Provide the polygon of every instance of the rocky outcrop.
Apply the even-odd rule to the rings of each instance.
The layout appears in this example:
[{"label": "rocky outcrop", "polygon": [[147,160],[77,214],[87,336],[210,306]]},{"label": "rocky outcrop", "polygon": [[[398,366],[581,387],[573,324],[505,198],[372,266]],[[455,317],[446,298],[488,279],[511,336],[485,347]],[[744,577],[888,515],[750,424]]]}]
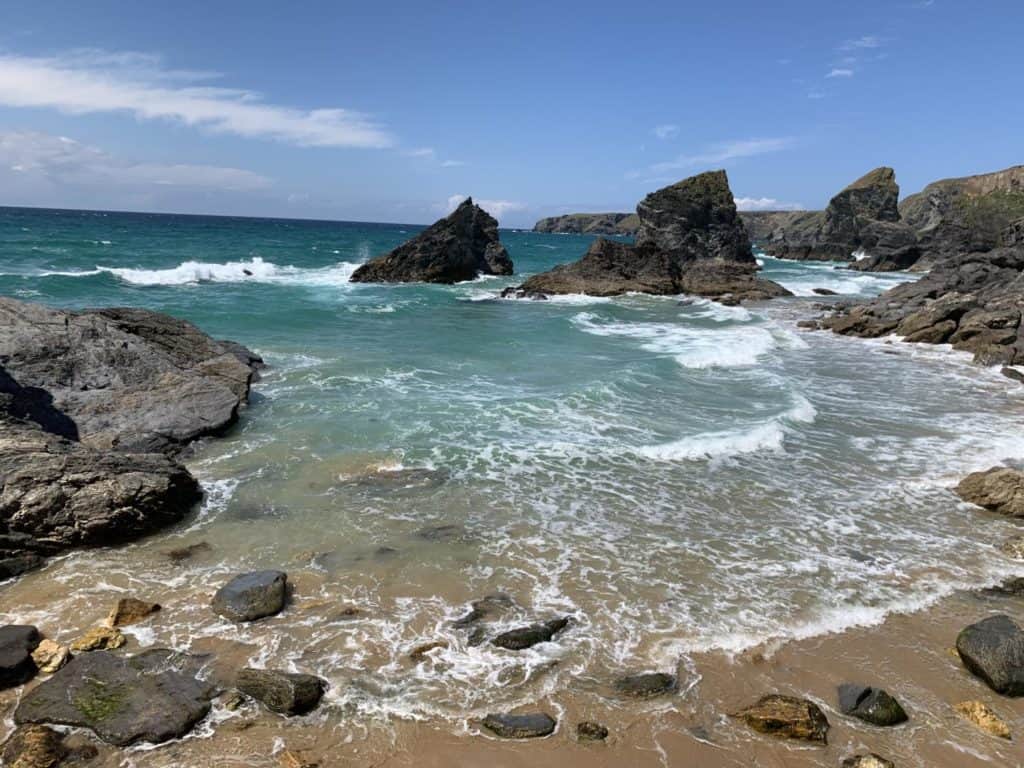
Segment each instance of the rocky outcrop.
[{"label": "rocky outcrop", "polygon": [[1024,472],[1005,467],[994,467],[986,471],[971,473],[958,484],[955,491],[964,501],[1004,515],[1024,518]]},{"label": "rocky outcrop", "polygon": [[637,207],[640,224],[635,245],[601,239],[595,241],[581,260],[529,278],[518,290],[525,296],[578,293],[601,296],[612,296],[630,292],[664,295],[687,293],[733,302],[764,299],[789,294],[782,286],[756,277],[757,268],[745,230],[738,216],[725,172],[717,171],[693,177],[648,195]]},{"label": "rocky outcrop", "polygon": [[451,215],[440,220],[412,239],[387,254],[372,259],[358,268],[351,277],[351,282],[425,282],[449,284],[473,279],[481,275],[510,275],[513,271],[512,261],[499,239],[498,221],[468,198]]},{"label": "rocky outcrop", "polygon": [[827,743],[827,734],[830,726],[825,715],[816,704],[807,700],[782,695],[772,694],[763,697],[756,703],[735,713],[733,717],[740,719],[753,729],[759,732],[778,737],[809,741],[823,744]]},{"label": "rocky outcrop", "polygon": [[586,234],[635,236],[641,222],[635,213],[574,213],[540,219],[533,228],[533,232],[565,234]]},{"label": "rocky outcrop", "polygon": [[917,282],[903,284],[866,303],[843,308],[822,323],[837,333],[872,338],[894,333],[903,336],[905,341],[928,343],[951,343],[954,348],[973,353],[976,361],[987,365],[1024,363],[1024,341],[1018,336],[1024,297],[1024,249],[1016,248],[972,254],[945,261]]},{"label": "rocky outcrop", "polygon": [[1024,696],[1024,631],[1007,615],[995,615],[962,629],[956,640],[956,649],[965,667],[995,691],[1003,695],[1016,697]]},{"label": "rocky outcrop", "polygon": [[277,614],[283,609],[287,594],[287,576],[283,571],[267,570],[240,575],[234,578],[216,592],[212,604],[213,610],[220,615],[237,622],[248,622]]}]

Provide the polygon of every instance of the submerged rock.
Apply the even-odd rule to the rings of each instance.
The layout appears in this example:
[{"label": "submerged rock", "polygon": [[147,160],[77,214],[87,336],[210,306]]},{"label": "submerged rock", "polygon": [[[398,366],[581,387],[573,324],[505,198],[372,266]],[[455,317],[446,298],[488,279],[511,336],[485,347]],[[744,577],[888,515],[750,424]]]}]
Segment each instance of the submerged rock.
[{"label": "submerged rock", "polygon": [[557,725],[557,721],[545,713],[533,713],[529,714],[488,714],[482,722],[483,726],[495,734],[503,738],[514,739],[534,738],[547,736],[554,732]]},{"label": "submerged rock", "polygon": [[957,494],[965,501],[995,512],[1014,517],[1024,517],[1024,472],[1006,467],[995,467],[986,471],[972,473],[963,479],[955,489]]},{"label": "submerged rock", "polygon": [[845,759],[842,764],[842,768],[896,768],[893,762],[872,753],[873,754],[858,755]]},{"label": "submerged rock", "polygon": [[606,740],[609,734],[608,728],[601,724],[593,721],[583,721],[578,724],[576,730],[578,741],[602,741]]},{"label": "submerged rock", "polygon": [[40,673],[51,674],[63,667],[71,658],[70,649],[66,646],[62,645],[51,639],[43,639],[32,653],[32,657]]},{"label": "submerged rock", "polygon": [[127,639],[119,629],[106,626],[98,626],[90,629],[70,643],[70,651],[81,652],[116,649],[126,645]]},{"label": "submerged rock", "polygon": [[644,672],[646,673],[631,674],[618,678],[614,683],[614,688],[617,693],[626,697],[638,699],[647,699],[672,693],[677,689],[678,681],[674,675],[657,672]]},{"label": "submerged rock", "polygon": [[213,610],[220,615],[237,622],[247,622],[274,615],[283,610],[286,599],[287,575],[282,571],[268,570],[239,575],[218,590],[214,597],[212,604]]},{"label": "submerged rock", "polygon": [[479,622],[491,620],[502,615],[515,604],[509,595],[500,592],[488,595],[471,603],[471,608],[469,612],[453,622],[454,626],[463,628],[471,626]]},{"label": "submerged rock", "polygon": [[962,629],[957,638],[956,649],[966,668],[998,693],[1013,697],[1024,696],[1024,632],[1008,615],[995,615]]},{"label": "submerged rock", "polygon": [[141,621],[162,609],[159,604],[128,597],[130,598],[120,598],[112,609],[107,619],[107,624],[111,627],[119,627],[133,624]]},{"label": "submerged rock", "polygon": [[413,282],[452,283],[475,279],[481,274],[492,275],[510,275],[513,271],[513,264],[499,238],[497,221],[468,197],[447,217],[438,221],[418,235],[389,253],[372,259],[358,268],[351,277],[351,282]]},{"label": "submerged rock", "polygon": [[177,564],[182,563],[193,558],[198,554],[211,551],[213,549],[206,541],[196,543],[172,549],[165,552],[166,557],[173,563]]},{"label": "submerged rock", "polygon": [[540,643],[551,641],[554,637],[565,629],[569,624],[570,620],[567,616],[545,622],[517,628],[501,633],[492,640],[492,644],[498,647],[513,651],[524,650]]},{"label": "submerged rock", "polygon": [[907,721],[908,717],[899,702],[885,691],[881,689],[855,684],[842,684],[838,688],[839,708],[843,713],[878,726],[893,726]]},{"label": "submerged rock", "polygon": [[758,702],[732,715],[742,720],[750,727],[759,732],[779,737],[815,742],[823,744],[827,743],[828,721],[821,709],[811,701],[783,695],[772,694],[762,697]]},{"label": "submerged rock", "polygon": [[305,714],[317,707],[327,686],[325,681],[313,675],[272,670],[247,668],[240,671],[237,677],[236,686],[242,693],[260,702],[269,709],[277,713],[290,716]]},{"label": "submerged rock", "polygon": [[213,686],[196,678],[199,662],[197,658],[163,649],[158,649],[127,657],[101,651],[76,657],[62,669],[26,694],[15,711],[14,718],[18,724],[52,724],[88,728],[104,741],[120,747],[140,742],[158,743],[183,736],[208,713],[215,690]]},{"label": "submerged rock", "polygon": [[35,676],[37,669],[32,653],[40,643],[39,631],[33,626],[23,625],[7,625],[0,628],[0,690],[19,686],[30,680]]},{"label": "submerged rock", "polygon": [[1011,732],[1006,722],[988,706],[981,701],[974,700],[957,703],[954,708],[960,715],[984,732],[1002,739],[1011,739]]},{"label": "submerged rock", "polygon": [[440,640],[421,644],[413,648],[408,655],[412,662],[419,663],[425,660],[430,652],[437,649],[447,649],[449,645],[448,641]]}]

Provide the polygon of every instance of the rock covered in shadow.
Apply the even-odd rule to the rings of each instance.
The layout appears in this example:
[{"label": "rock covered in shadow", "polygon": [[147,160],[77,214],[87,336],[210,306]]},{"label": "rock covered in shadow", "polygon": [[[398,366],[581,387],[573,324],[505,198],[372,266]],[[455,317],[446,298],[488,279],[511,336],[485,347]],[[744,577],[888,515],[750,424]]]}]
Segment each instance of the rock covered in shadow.
[{"label": "rock covered in shadow", "polygon": [[570,622],[569,617],[562,617],[548,621],[512,629],[498,635],[491,641],[494,646],[515,651],[526,649],[538,644],[551,641],[557,635],[567,628]]},{"label": "rock covered in shadow", "polygon": [[482,722],[483,726],[499,737],[510,739],[522,739],[544,737],[552,734],[557,726],[557,721],[545,713],[532,713],[528,714],[488,714]]},{"label": "rock covered in shadow", "polygon": [[826,717],[819,707],[811,701],[790,696],[771,694],[763,697],[754,704],[731,715],[740,719],[753,729],[761,733],[779,737],[825,744],[830,726]]},{"label": "rock covered in shadow", "polygon": [[325,681],[313,675],[272,670],[245,668],[238,673],[236,684],[239,691],[261,703],[273,712],[290,716],[305,714],[317,707],[327,686]]},{"label": "rock covered in shadow", "polygon": [[40,634],[34,626],[22,625],[7,625],[0,628],[0,690],[19,686],[30,680],[35,676],[37,669],[32,653],[40,643]]},{"label": "rock covered in shadow", "polygon": [[628,698],[639,699],[648,699],[673,693],[678,689],[678,680],[675,675],[659,672],[643,672],[619,677],[614,682],[613,687],[617,694]]},{"label": "rock covered in shadow", "polygon": [[986,471],[970,473],[958,485],[954,491],[965,501],[995,512],[1014,517],[1024,517],[1024,472],[1006,467],[994,467]]},{"label": "rock covered in shadow", "polygon": [[358,268],[351,277],[351,282],[425,282],[449,284],[474,279],[480,275],[510,275],[513,271],[512,261],[499,239],[498,222],[468,197],[447,217],[438,221],[415,237],[387,254],[373,258]]},{"label": "rock covered in shadow", "polygon": [[15,723],[65,725],[90,729],[105,742],[119,746],[126,746],[140,742],[158,743],[186,735],[208,712],[215,687],[197,678],[202,659],[157,648],[129,658],[101,650],[79,656],[23,697],[14,714]]},{"label": "rock covered in shadow", "polygon": [[1014,697],[1024,696],[1024,631],[1008,616],[1002,614],[989,617],[967,627],[960,632],[956,641],[956,649],[966,668],[999,694]]},{"label": "rock covered in shadow", "polygon": [[892,726],[908,721],[907,714],[897,700],[882,689],[847,683],[839,686],[838,691],[839,708],[843,713],[878,726]]},{"label": "rock covered in shadow", "polygon": [[287,576],[284,572],[275,570],[266,570],[239,575],[235,577],[216,592],[212,604],[213,611],[235,622],[248,622],[275,615],[283,610],[287,596]]},{"label": "rock covered in shadow", "polygon": [[959,702],[954,708],[961,716],[983,731],[993,736],[1007,740],[1011,739],[1011,732],[1009,726],[996,712],[983,702],[975,700]]}]

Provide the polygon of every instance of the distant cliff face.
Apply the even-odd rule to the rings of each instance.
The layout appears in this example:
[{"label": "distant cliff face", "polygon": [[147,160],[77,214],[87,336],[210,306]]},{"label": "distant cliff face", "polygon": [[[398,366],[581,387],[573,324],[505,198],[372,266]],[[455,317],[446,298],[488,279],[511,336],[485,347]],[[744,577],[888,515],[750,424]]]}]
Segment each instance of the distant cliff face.
[{"label": "distant cliff face", "polygon": [[640,221],[636,214],[628,213],[576,213],[560,216],[545,218],[537,222],[533,228],[534,232],[585,234],[620,235],[634,236],[639,228]]}]

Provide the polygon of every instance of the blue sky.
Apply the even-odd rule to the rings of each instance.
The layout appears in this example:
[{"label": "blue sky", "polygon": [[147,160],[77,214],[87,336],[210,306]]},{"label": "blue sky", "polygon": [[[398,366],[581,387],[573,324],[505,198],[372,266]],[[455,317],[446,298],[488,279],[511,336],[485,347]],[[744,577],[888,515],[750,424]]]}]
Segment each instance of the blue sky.
[{"label": "blue sky", "polygon": [[905,0],[733,2],[519,3],[178,2],[174,3],[53,2],[9,5],[0,39],[0,204],[287,216],[426,223],[445,213],[462,194],[484,201],[506,226],[527,226],[540,216],[579,210],[626,210],[655,188],[708,168],[725,167],[741,207],[821,206],[842,186],[878,164],[893,165],[905,195],[938,178],[995,170],[1023,162],[1021,79],[1024,66],[1024,4],[1019,0]]}]

